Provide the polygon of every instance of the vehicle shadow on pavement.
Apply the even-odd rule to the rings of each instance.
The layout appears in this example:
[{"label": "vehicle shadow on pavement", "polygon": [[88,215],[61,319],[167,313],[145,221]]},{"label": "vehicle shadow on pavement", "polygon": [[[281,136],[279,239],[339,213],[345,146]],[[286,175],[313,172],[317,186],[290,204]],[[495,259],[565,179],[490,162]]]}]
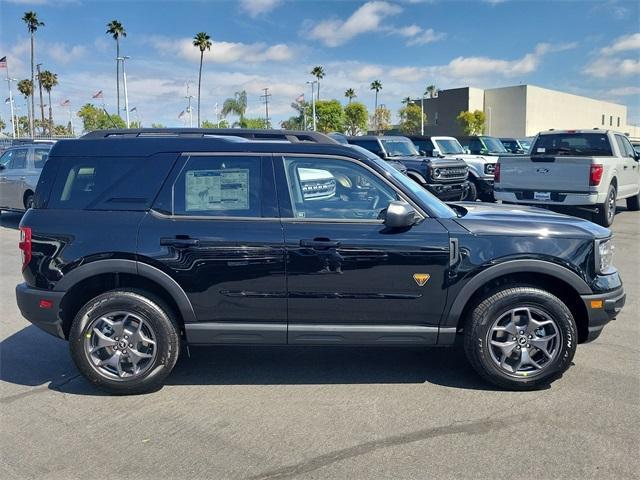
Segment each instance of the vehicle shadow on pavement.
[{"label": "vehicle shadow on pavement", "polygon": [[[461,347],[442,348],[322,347],[317,346],[295,347],[217,346],[213,347],[190,347],[190,358],[184,350],[174,370],[166,381],[167,385],[287,385],[332,384],[382,384],[429,383],[462,389],[495,390],[492,386],[481,380],[467,362]],[[67,343],[46,334],[33,326],[29,326],[0,342],[0,381],[34,387],[47,385],[49,389],[77,395],[106,395],[80,376],[70,357]]]},{"label": "vehicle shadow on pavement", "polygon": [[17,230],[23,215],[22,213],[15,213],[3,212],[0,216],[0,226],[7,228],[13,229]]}]

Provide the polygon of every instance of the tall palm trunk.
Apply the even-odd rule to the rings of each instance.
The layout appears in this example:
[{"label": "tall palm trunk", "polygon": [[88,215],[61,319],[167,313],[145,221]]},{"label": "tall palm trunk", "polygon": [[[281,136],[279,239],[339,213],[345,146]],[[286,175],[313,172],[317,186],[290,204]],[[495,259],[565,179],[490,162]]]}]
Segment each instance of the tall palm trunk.
[{"label": "tall palm trunk", "polygon": [[49,112],[49,132],[51,136],[53,133],[53,121],[52,114],[51,95],[51,90],[48,90],[48,94]]},{"label": "tall palm trunk", "polygon": [[40,68],[39,66],[37,67],[38,73],[38,80],[39,94],[39,98],[41,114],[42,125],[41,130],[42,128],[42,133],[44,134],[46,129],[45,126],[45,122],[44,107],[42,91],[42,81],[40,75]]},{"label": "tall palm trunk", "polygon": [[119,39],[120,38],[116,37],[117,56],[116,57],[116,76],[117,98],[117,115],[120,115],[120,97],[119,82],[120,78],[119,71],[120,60]]},{"label": "tall palm trunk", "polygon": [[319,100],[320,98],[320,78],[318,78],[317,85],[317,93],[316,100]]},{"label": "tall palm trunk", "polygon": [[200,117],[201,94],[201,78],[203,62],[203,56],[204,52],[205,51],[201,50],[201,54],[199,70],[198,83],[198,91],[197,112],[197,121],[198,127],[199,129],[201,124]]},{"label": "tall palm trunk", "polygon": [[35,125],[34,121],[35,103],[34,99],[35,77],[35,73],[34,50],[34,32],[31,32],[31,79],[32,83],[31,100],[31,112],[29,126],[30,124],[30,133],[32,137],[35,137]]},{"label": "tall palm trunk", "polygon": [[376,89],[375,94],[375,103],[374,110],[375,126],[376,132],[378,132],[378,128],[379,122],[377,109],[378,107],[378,92]]}]

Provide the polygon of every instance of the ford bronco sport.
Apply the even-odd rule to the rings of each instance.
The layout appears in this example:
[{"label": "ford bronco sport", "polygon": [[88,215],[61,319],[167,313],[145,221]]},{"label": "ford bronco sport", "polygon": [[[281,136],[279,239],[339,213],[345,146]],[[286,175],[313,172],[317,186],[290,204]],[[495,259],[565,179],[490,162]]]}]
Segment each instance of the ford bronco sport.
[{"label": "ford bronco sport", "polygon": [[459,336],[472,366],[487,380],[507,389],[536,389],[559,377],[570,365],[578,342],[593,340],[625,304],[622,282],[612,263],[611,231],[587,221],[539,209],[475,203],[445,204],[373,155],[316,135],[310,142],[295,134],[278,141],[199,129],[141,130],[97,131],[77,140],[62,140],[53,147],[36,189],[34,203],[20,222],[24,282],[15,288],[21,314],[41,329],[69,342],[70,354],[81,373],[92,383],[114,393],[140,393],[160,388],[186,345],[254,344],[408,346],[452,345]]}]

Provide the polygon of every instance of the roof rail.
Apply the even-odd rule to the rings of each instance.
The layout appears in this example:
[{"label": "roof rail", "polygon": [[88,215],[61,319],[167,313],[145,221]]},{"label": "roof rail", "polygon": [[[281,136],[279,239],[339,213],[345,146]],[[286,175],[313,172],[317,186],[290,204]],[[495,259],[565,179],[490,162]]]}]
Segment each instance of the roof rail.
[{"label": "roof rail", "polygon": [[96,139],[101,138],[129,138],[152,137],[192,137],[196,138],[219,137],[237,137],[257,141],[287,141],[291,143],[311,143],[334,144],[339,143],[326,135],[316,132],[308,131],[248,129],[226,129],[194,128],[143,128],[141,129],[116,129],[98,130],[87,133],[82,138]]}]

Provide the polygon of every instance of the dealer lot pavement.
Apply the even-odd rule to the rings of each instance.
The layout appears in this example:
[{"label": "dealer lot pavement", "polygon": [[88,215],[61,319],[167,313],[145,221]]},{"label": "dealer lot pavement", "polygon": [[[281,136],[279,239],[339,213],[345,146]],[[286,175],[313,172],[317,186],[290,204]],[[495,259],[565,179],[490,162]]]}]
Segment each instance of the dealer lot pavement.
[{"label": "dealer lot pavement", "polygon": [[519,393],[498,391],[481,381],[471,369],[459,348],[426,349],[306,348],[254,348],[224,347],[191,349],[191,358],[183,357],[161,391],[145,396],[113,397],[102,394],[80,377],[69,357],[66,343],[42,332],[22,318],[15,303],[14,287],[21,279],[17,245],[19,215],[2,214],[0,232],[0,302],[3,314],[0,329],[0,479],[146,478],[242,478],[265,479],[304,478],[500,478],[522,475],[533,478],[638,478],[640,430],[640,215],[621,209],[613,225],[617,248],[615,260],[627,288],[627,305],[616,321],[607,326],[598,341],[579,346],[572,369],[545,391]]}]

